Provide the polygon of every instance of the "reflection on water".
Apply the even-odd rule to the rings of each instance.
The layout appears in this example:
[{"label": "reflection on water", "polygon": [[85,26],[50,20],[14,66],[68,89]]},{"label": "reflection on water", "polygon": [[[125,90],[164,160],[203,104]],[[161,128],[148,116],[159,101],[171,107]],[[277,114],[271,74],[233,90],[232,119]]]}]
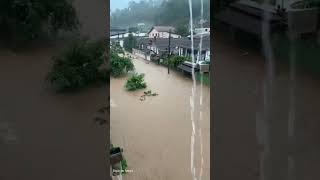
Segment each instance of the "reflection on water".
[{"label": "reflection on water", "polygon": [[[190,164],[190,139],[192,132],[190,109],[190,96],[192,96],[190,89],[193,85],[192,78],[183,76],[180,72],[172,72],[168,75],[166,68],[152,63],[147,64],[143,60],[135,59],[134,62],[137,72],[145,74],[145,80],[147,84],[147,89],[134,92],[127,92],[124,87],[127,78],[111,78],[111,98],[116,107],[111,107],[111,139],[114,144],[124,148],[124,155],[127,159],[128,164],[128,168],[134,172],[124,175],[124,179],[168,179],[185,180],[192,179]],[[204,86],[202,92],[203,99],[200,107],[200,96],[201,92],[197,91],[195,95],[195,107],[194,112],[198,116],[194,116],[201,133],[202,144],[198,138],[195,145],[195,166],[198,174],[202,173],[202,179],[208,180],[210,176],[209,167],[210,169],[210,121],[210,96],[209,87]],[[145,90],[150,90],[159,96],[149,97],[144,101],[138,100]],[[200,89],[200,84],[196,83],[197,88]],[[199,155],[202,154],[202,159]],[[199,115],[201,110],[201,117]]]}]

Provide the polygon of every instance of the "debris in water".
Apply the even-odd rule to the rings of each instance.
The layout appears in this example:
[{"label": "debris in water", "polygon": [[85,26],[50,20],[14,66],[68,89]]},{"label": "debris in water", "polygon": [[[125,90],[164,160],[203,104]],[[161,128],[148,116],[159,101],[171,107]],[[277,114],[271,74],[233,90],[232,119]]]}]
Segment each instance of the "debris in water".
[{"label": "debris in water", "polygon": [[146,99],[145,96],[146,95],[142,95],[140,98],[140,101],[144,101]]},{"label": "debris in water", "polygon": [[145,94],[140,97],[140,101],[144,101],[146,98],[146,96],[158,96],[158,94],[156,93],[152,93],[152,92],[150,89],[149,91],[145,91],[144,93]]}]

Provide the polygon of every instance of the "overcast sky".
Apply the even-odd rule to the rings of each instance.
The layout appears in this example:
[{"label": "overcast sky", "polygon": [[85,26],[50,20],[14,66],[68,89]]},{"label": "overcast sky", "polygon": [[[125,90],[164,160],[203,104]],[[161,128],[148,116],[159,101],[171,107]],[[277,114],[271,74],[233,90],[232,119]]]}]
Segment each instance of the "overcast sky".
[{"label": "overcast sky", "polygon": [[[120,9],[123,9],[128,7],[128,3],[133,0],[111,0],[110,3],[110,7],[111,11],[118,9],[116,8]],[[140,2],[140,0],[134,0],[132,1],[139,2]]]}]

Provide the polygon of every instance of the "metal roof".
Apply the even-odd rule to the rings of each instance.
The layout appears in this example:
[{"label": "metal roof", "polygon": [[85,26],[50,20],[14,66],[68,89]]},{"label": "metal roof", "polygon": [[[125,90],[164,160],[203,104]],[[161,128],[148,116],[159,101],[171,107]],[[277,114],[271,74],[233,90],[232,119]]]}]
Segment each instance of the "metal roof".
[{"label": "metal roof", "polygon": [[149,30],[148,34],[154,29],[158,31],[159,32],[170,32],[168,31],[172,30],[170,31],[174,33],[175,32],[175,28],[171,26],[154,26]]}]

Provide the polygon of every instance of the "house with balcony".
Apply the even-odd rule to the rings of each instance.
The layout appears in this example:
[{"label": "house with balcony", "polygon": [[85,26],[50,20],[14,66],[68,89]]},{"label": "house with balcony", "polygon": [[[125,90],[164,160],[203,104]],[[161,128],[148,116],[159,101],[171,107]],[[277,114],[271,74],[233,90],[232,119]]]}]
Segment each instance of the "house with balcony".
[{"label": "house with balcony", "polygon": [[[176,55],[186,57],[191,57],[192,55],[191,39],[187,38],[172,38],[170,41],[170,52],[169,49],[169,39],[165,38],[143,38],[138,41],[138,46],[140,51],[142,51],[152,58],[152,57],[157,58],[158,58],[169,53],[172,55]],[[194,39],[194,46],[193,51],[194,57],[196,62],[205,61],[210,61],[210,39],[211,38],[207,37],[202,39],[202,44],[200,48],[200,45],[201,39]]]}]

